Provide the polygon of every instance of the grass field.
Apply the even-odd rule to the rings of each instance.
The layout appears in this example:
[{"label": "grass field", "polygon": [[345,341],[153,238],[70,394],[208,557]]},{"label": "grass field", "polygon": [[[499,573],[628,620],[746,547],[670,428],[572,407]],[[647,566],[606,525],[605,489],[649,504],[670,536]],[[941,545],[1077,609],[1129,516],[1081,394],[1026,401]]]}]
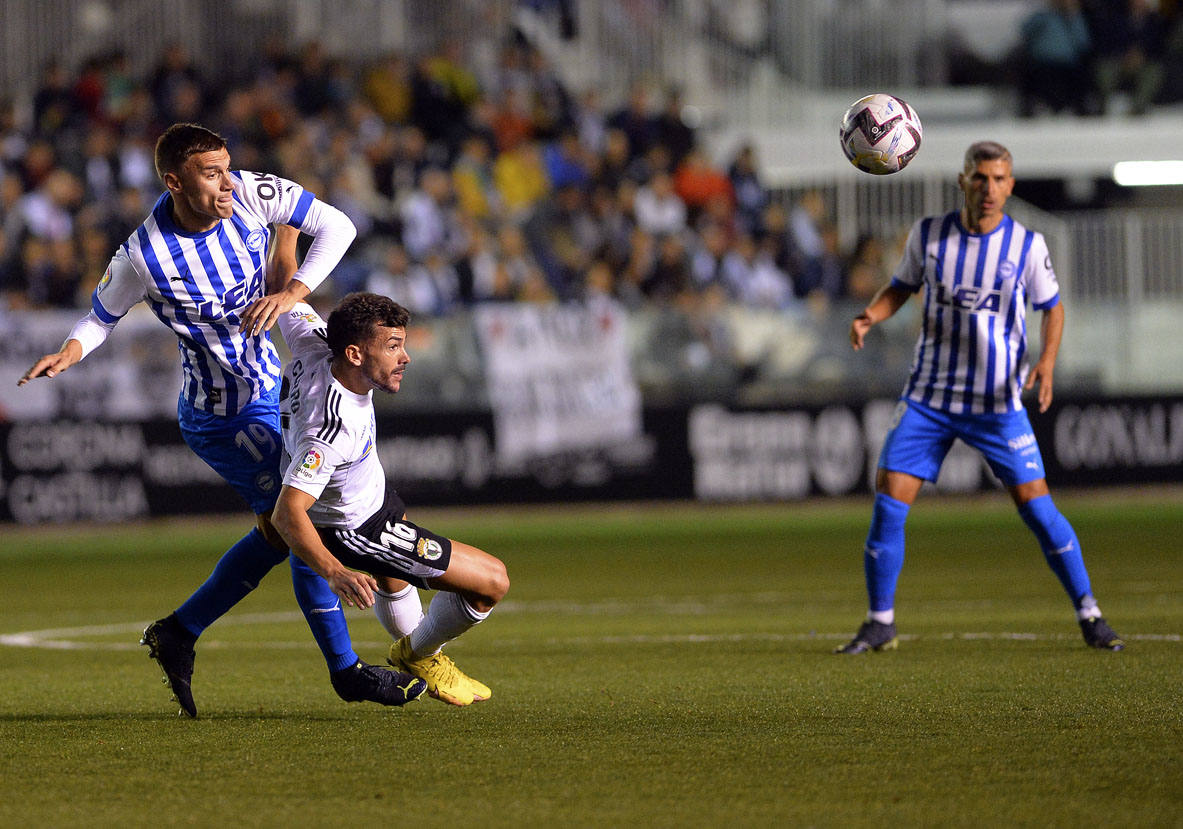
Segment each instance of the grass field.
[{"label": "grass field", "polygon": [[[430,528],[484,547],[506,560],[513,583],[506,603],[449,650],[459,665],[494,688],[492,700],[461,710],[425,698],[400,711],[339,702],[295,604],[286,571],[278,571],[199,641],[194,686],[200,719],[180,719],[137,637],[144,623],[176,607],[247,524],[246,516],[113,527],[0,528],[0,826],[645,826],[1183,826],[1183,496],[1165,489],[1132,496],[1061,494],[1057,502],[1077,527],[1101,607],[1129,645],[1121,654],[1086,649],[1063,593],[1004,495],[982,500],[926,498],[913,511],[897,610],[903,642],[897,652],[840,658],[829,651],[853,632],[864,612],[861,553],[870,500],[741,507],[648,506],[496,511],[422,511],[411,516]],[[350,611],[355,646],[368,661],[382,661],[387,636],[368,612]]]}]

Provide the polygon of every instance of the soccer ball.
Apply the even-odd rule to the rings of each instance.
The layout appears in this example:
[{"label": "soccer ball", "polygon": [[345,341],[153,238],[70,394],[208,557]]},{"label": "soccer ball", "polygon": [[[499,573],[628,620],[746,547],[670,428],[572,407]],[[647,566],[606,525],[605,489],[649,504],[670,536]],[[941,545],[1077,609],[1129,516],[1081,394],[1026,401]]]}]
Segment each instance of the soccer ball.
[{"label": "soccer ball", "polygon": [[877,175],[885,175],[900,171],[912,160],[920,148],[922,137],[922,125],[914,109],[900,98],[884,93],[876,93],[859,99],[846,110],[840,126],[840,140],[843,151],[852,164],[862,171]]}]

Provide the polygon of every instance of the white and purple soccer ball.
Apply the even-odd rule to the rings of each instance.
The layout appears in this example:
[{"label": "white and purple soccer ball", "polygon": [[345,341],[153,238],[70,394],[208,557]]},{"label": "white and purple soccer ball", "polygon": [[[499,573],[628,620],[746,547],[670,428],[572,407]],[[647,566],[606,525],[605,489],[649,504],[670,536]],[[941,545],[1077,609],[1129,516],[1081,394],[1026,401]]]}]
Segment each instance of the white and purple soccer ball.
[{"label": "white and purple soccer ball", "polygon": [[899,172],[915,157],[921,145],[922,137],[921,122],[914,109],[900,98],[884,93],[876,93],[864,97],[853,103],[845,112],[840,127],[840,141],[844,153],[854,166],[865,172],[877,175],[885,175]]}]

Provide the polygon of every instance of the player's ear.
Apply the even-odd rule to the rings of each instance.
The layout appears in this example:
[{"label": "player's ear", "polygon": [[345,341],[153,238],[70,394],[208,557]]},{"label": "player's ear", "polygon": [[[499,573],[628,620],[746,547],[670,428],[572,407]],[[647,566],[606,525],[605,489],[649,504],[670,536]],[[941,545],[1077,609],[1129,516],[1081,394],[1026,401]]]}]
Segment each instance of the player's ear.
[{"label": "player's ear", "polygon": [[172,172],[167,172],[163,174],[162,180],[167,189],[172,193],[177,193],[181,192],[182,188],[181,180],[177,174]]},{"label": "player's ear", "polygon": [[344,356],[348,362],[352,365],[361,367],[363,360],[363,356],[361,346],[354,344],[348,344],[344,350]]}]

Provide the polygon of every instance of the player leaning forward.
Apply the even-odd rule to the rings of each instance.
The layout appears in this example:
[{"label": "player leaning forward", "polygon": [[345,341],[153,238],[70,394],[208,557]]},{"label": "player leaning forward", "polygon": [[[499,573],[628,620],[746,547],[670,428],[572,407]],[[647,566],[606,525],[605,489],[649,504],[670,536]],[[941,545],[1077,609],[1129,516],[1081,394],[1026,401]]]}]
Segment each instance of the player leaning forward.
[{"label": "player leaning forward", "polygon": [[[397,640],[390,650],[390,664],[425,680],[430,695],[457,706],[489,698],[490,689],[459,671],[441,651],[442,646],[484,619],[509,588],[506,568],[500,560],[472,546],[439,536],[407,520],[403,501],[388,484],[376,448],[373,389],[397,393],[410,360],[405,346],[408,311],[385,296],[358,292],[344,298],[324,323],[311,307],[301,303],[279,318],[279,325],[293,356],[285,368],[280,406],[285,455],[283,485],[273,513],[274,524],[295,553],[328,581],[333,590],[349,604],[369,608],[380,585],[386,600],[378,605],[379,618]],[[440,590],[424,616],[416,588]]]},{"label": "player leaning forward", "polygon": [[[1045,239],[1002,212],[1014,184],[1010,152],[995,141],[971,144],[958,182],[966,201],[961,211],[919,219],[911,230],[903,259],[892,279],[853,322],[849,334],[854,349],[861,349],[868,329],[892,315],[922,286],[925,290],[923,327],[916,349],[911,374],[879,458],[873,514],[863,556],[870,613],[852,640],[836,652],[858,653],[895,647],[894,593],[904,557],[904,525],[907,514],[924,481],[936,479],[942,462],[955,437],[981,452],[1009,492],[1021,516],[1037,538],[1047,562],[1072,600],[1086,644],[1101,649],[1120,650],[1124,643],[1103,619],[1092,592],[1077,536],[1050,496],[1041,455],[1019,395],[1037,383],[1039,410],[1044,413],[1052,402],[1054,365],[1062,334],[1064,314]],[[1025,307],[1028,300],[1042,313],[1042,351],[1027,376]]]}]

